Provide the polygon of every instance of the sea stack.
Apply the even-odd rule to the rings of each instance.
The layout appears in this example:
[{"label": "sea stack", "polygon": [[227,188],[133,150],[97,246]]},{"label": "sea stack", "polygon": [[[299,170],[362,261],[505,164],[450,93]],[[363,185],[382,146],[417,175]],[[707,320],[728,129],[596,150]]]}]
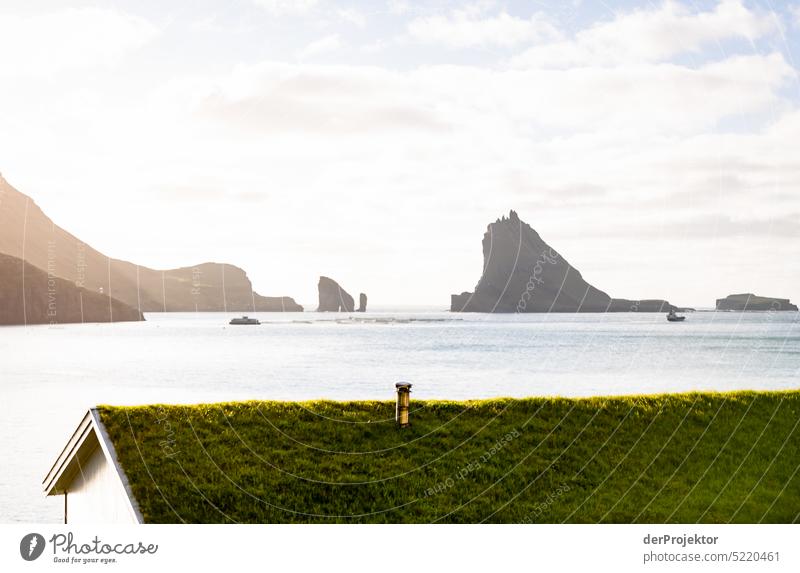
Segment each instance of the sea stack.
[{"label": "sea stack", "polygon": [[484,271],[474,291],[451,295],[451,312],[525,313],[548,312],[664,312],[677,309],[665,300],[657,299],[635,300],[615,299],[586,282],[579,271],[570,265],[564,257],[544,241],[534,229],[520,219],[517,213],[511,210],[508,218],[504,217],[489,225],[483,239]]},{"label": "sea stack", "polygon": [[356,310],[359,312],[366,312],[367,302],[367,295],[364,293],[360,293],[359,298],[359,308]]},{"label": "sea stack", "polygon": [[789,299],[776,298],[760,296],[750,293],[745,293],[741,294],[733,294],[729,295],[725,298],[716,300],[716,310],[725,311],[798,311],[797,305],[791,303]]},{"label": "sea stack", "polygon": [[355,307],[353,297],[349,294],[335,281],[329,277],[321,276],[318,283],[319,306],[317,312],[354,312]]}]

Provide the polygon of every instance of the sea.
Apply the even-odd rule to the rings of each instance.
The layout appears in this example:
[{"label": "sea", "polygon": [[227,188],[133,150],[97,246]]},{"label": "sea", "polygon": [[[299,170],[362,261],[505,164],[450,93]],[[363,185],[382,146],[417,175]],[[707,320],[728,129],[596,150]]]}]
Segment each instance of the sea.
[{"label": "sea", "polygon": [[261,325],[229,326],[233,313],[152,313],[141,323],[50,325],[0,328],[0,400],[2,404],[0,522],[62,522],[63,500],[43,496],[41,481],[88,408],[98,404],[196,403],[256,399],[289,400],[328,399],[395,399],[395,382],[411,382],[413,399],[472,399],[509,396],[585,396],[743,389],[776,390],[800,388],[800,312],[690,312],[683,323],[668,323],[663,314],[454,314],[431,308],[377,310],[369,313],[253,313]]}]

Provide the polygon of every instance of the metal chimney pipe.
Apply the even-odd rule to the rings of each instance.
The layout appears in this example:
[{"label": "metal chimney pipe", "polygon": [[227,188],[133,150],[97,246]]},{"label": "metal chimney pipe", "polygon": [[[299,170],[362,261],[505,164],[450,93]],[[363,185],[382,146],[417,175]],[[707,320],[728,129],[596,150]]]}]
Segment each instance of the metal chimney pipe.
[{"label": "metal chimney pipe", "polygon": [[399,427],[404,428],[410,426],[409,414],[410,406],[410,395],[412,384],[407,382],[399,382],[395,384],[397,393],[396,412],[396,422]]}]

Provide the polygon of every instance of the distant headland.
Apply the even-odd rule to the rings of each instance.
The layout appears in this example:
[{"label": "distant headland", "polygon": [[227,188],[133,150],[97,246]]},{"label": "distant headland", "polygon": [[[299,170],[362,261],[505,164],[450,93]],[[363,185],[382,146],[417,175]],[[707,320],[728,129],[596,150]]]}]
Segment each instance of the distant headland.
[{"label": "distant headland", "polygon": [[[100,294],[107,301],[109,297],[140,312],[238,311],[303,311],[302,307],[289,297],[267,297],[254,292],[251,283],[244,270],[231,264],[210,262],[173,269],[156,270],[126,261],[108,257],[55,224],[30,197],[20,192],[0,176],[0,252],[21,259],[33,267],[66,281],[86,292]],[[63,286],[54,294],[57,304],[69,296],[67,287]],[[71,314],[66,312],[58,318],[58,322],[68,322]],[[3,276],[5,282],[13,280],[13,276]],[[31,281],[38,280],[38,276],[31,275]],[[115,322],[122,313],[112,317]]]},{"label": "distant headland", "polygon": [[798,307],[787,299],[776,298],[760,296],[750,293],[736,294],[729,295],[725,298],[716,300],[716,310],[725,311],[798,311]]}]

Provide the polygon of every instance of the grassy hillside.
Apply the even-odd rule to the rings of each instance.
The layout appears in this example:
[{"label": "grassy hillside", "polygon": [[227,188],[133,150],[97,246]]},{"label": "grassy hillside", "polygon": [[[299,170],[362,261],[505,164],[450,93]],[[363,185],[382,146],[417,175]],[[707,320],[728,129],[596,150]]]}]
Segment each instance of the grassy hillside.
[{"label": "grassy hillside", "polygon": [[502,399],[470,402],[412,401],[412,427],[401,431],[394,426],[392,402],[250,402],[186,406],[100,407],[100,412],[147,522],[560,522],[800,522],[800,391],[763,393],[695,394],[583,399]]}]

